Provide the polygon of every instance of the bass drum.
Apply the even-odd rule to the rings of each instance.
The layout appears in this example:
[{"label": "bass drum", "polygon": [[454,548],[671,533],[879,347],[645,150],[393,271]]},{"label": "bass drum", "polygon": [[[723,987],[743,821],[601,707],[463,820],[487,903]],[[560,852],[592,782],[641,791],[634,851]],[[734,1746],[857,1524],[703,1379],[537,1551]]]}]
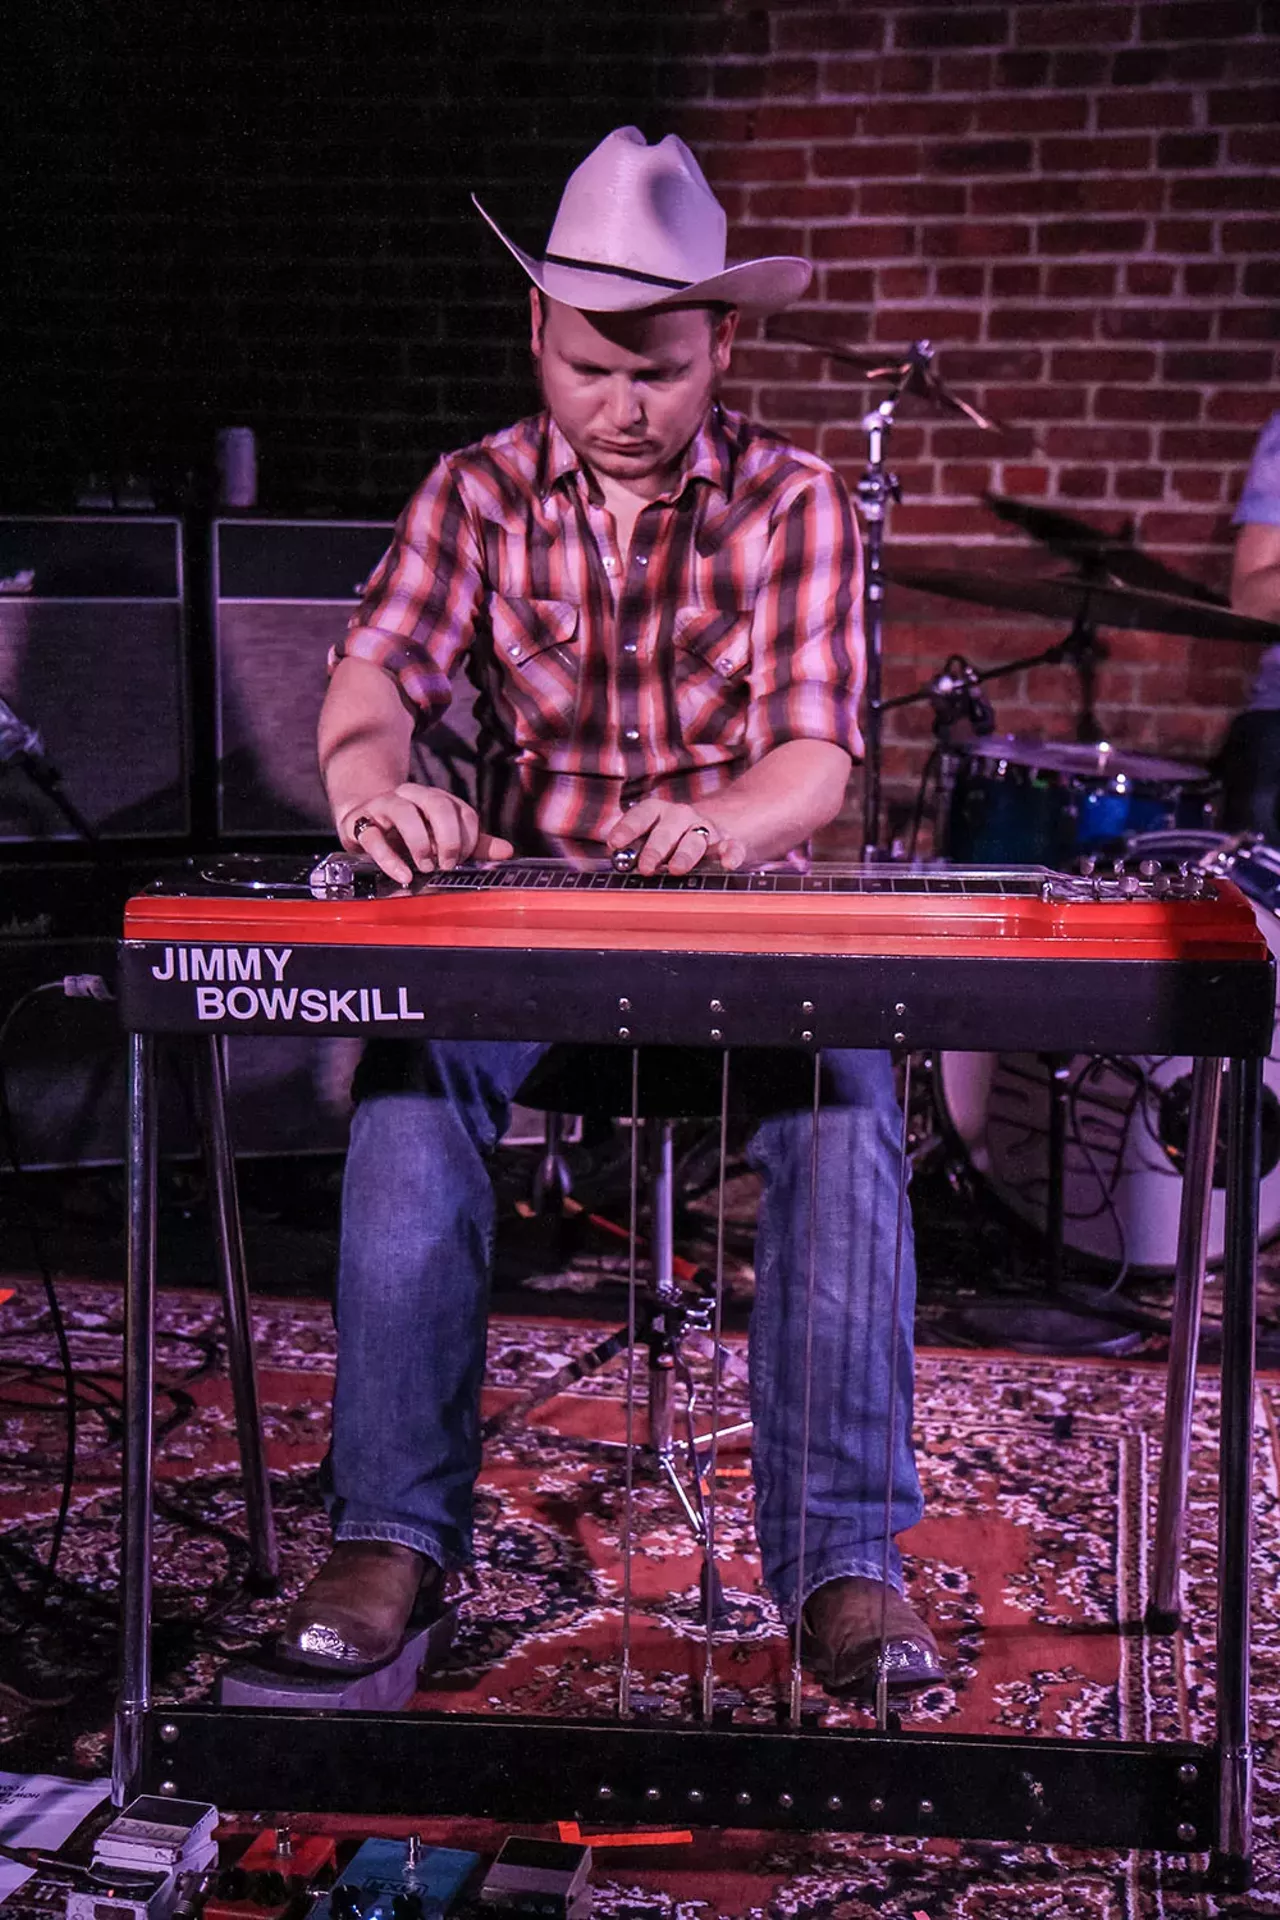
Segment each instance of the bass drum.
[{"label": "bass drum", "polygon": [[[1192,1062],[1185,1056],[1079,1056],[1069,1062],[1064,1191],[1064,1236],[1067,1247],[1112,1265],[1154,1273],[1171,1273],[1175,1268]],[[1043,1232],[1046,1220],[1050,1063],[1040,1055],[943,1052],[936,1060],[935,1093],[941,1123],[990,1190],[1018,1216]],[[1262,934],[1280,961],[1280,850],[1258,845],[1242,849],[1234,838],[1216,833],[1174,830],[1133,837],[1125,853],[1173,867],[1188,860],[1230,877],[1251,900]],[[1275,1040],[1264,1073],[1260,1240],[1265,1243],[1280,1233],[1280,1047]],[[1220,1260],[1224,1244],[1223,1143],[1220,1138],[1209,1234],[1209,1259]]]}]

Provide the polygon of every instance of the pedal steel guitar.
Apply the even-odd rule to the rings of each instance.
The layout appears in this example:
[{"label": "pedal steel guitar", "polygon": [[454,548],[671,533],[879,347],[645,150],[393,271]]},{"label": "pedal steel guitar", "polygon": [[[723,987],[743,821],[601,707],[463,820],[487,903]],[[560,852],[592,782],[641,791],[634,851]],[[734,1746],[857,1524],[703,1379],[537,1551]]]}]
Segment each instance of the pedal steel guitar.
[{"label": "pedal steel guitar", "polygon": [[647,879],[540,860],[428,875],[401,891],[367,864],[336,856],[313,867],[267,860],[221,861],[127,903],[120,992],[126,1025],[152,1031],[432,1033],[433,1037],[726,1045],[981,1047],[1206,1052],[1230,1056],[1252,1049],[1274,1005],[1267,949],[1249,904],[1231,883],[1200,873],[1079,879],[1039,869],[901,872],[875,866]]},{"label": "pedal steel guitar", "polygon": [[[115,1793],[199,1791],[219,1803],[384,1812],[455,1812],[499,1818],[607,1817],[616,1824],[671,1816],[704,1824],[836,1828],[1210,1851],[1228,1885],[1247,1882],[1250,1826],[1248,1662],[1251,1436],[1261,1061],[1272,1043],[1274,966],[1249,901],[1228,881],[1192,868],[1067,876],[1040,869],[906,870],[876,866],[654,878],[531,860],[424,876],[402,891],[361,860],[335,854],[315,865],[271,858],[217,860],[133,898],[126,909],[118,991],[131,1045],[123,1674],[115,1750]],[[724,1050],[725,1104],[734,1048],[791,1046],[819,1058],[826,1046],[1191,1054],[1197,1058],[1178,1279],[1197,1311],[1224,1061],[1229,1148],[1223,1371],[1217,1739],[1210,1744],[959,1737],[902,1730],[880,1709],[875,1729],[822,1729],[801,1708],[797,1646],[790,1711],[776,1728],[732,1726],[717,1707],[709,1626],[701,1712],[692,1723],[641,1723],[628,1711],[626,1643],[618,1719],[593,1722],[438,1714],[302,1714],[154,1708],[150,1687],[152,1337],[155,1277],[156,1046],[160,1036],[202,1037],[197,1055],[227,1292],[242,1447],[257,1416],[231,1151],[223,1118],[220,1037],[236,1033],[327,1033],[708,1046]],[[1159,1525],[1176,1555],[1189,1426],[1195,1323],[1176,1306],[1169,1392],[1180,1413]],[[248,1517],[264,1576],[275,1562],[265,1470],[247,1449]]]}]

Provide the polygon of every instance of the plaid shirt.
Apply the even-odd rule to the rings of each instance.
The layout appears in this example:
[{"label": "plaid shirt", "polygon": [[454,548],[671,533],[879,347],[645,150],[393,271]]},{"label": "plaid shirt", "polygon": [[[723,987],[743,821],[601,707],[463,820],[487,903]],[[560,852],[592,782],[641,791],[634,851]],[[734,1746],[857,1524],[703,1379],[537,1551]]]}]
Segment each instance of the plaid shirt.
[{"label": "plaid shirt", "polygon": [[336,656],[364,659],[387,669],[429,726],[450,704],[450,678],[464,657],[477,694],[480,747],[479,811],[485,826],[510,838],[521,853],[594,854],[618,811],[650,793],[684,802],[706,797],[785,741],[831,740],[856,757],[863,750],[856,717],[863,670],[860,549],[848,494],[824,461],[716,406],[690,444],[672,489],[639,513],[629,555],[621,554],[600,491],[549,414],[538,415],[442,459],[405,509]]}]

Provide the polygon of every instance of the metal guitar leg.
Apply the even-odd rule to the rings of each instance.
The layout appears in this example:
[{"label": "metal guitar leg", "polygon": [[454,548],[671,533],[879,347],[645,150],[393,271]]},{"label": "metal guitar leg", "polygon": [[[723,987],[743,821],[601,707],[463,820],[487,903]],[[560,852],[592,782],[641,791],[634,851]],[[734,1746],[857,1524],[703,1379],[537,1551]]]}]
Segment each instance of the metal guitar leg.
[{"label": "metal guitar leg", "polygon": [[253,1346],[252,1323],[235,1167],[226,1116],[225,1073],[221,1040],[211,1037],[196,1043],[196,1070],[202,1126],[202,1144],[209,1181],[214,1227],[223,1292],[229,1368],[245,1496],[252,1582],[258,1590],[274,1591],[279,1575],[279,1557],[265,1451]]},{"label": "metal guitar leg", "polygon": [[1217,1676],[1217,1732],[1219,1755],[1219,1821],[1215,1862],[1218,1878],[1234,1890],[1249,1884],[1252,1810],[1249,1673],[1252,1530],[1252,1466],[1262,1061],[1256,1058],[1232,1060],[1228,1083],[1228,1171],[1221,1383]]},{"label": "metal guitar leg", "polygon": [[121,1501],[121,1653],[112,1765],[112,1801],[120,1808],[137,1792],[141,1773],[143,1732],[150,1703],[150,1674],[153,1534],[152,1466],[156,1258],[156,1173],[157,1169],[156,1042],[151,1035],[132,1034],[129,1041],[127,1169],[127,1258],[124,1309],[122,1490]]},{"label": "metal guitar leg", "polygon": [[1195,1375],[1206,1266],[1223,1062],[1214,1057],[1194,1061],[1191,1085],[1189,1127],[1181,1201],[1155,1535],[1152,1591],[1146,1621],[1157,1632],[1171,1632],[1180,1620],[1180,1577],[1185,1531],[1187,1489]]}]

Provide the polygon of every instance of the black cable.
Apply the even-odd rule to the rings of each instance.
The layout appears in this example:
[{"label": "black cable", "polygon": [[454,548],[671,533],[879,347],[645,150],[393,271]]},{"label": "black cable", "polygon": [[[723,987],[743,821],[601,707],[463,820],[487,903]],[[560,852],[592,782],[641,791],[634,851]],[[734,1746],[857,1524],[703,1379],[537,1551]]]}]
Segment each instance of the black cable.
[{"label": "black cable", "polygon": [[77,1403],[76,1380],[66,1328],[34,1211],[25,1189],[26,1171],[20,1156],[4,1068],[4,1048],[17,1016],[43,993],[66,991],[61,977],[28,990],[13,1002],[0,1025],[0,1129],[3,1133],[6,1155],[16,1177],[16,1191],[40,1274],[54,1332],[64,1382],[65,1434],[63,1471],[58,1508],[47,1558],[38,1585],[38,1605],[42,1610],[46,1605],[62,1548],[68,1518],[77,1460]]},{"label": "black cable", "polygon": [[[908,858],[913,861],[917,858],[918,843],[927,803],[930,778],[937,774],[940,796],[941,782],[941,751],[935,745],[927,758],[919,780],[914,806],[908,846]],[[935,855],[937,851],[936,839],[937,818],[935,813]]]}]

